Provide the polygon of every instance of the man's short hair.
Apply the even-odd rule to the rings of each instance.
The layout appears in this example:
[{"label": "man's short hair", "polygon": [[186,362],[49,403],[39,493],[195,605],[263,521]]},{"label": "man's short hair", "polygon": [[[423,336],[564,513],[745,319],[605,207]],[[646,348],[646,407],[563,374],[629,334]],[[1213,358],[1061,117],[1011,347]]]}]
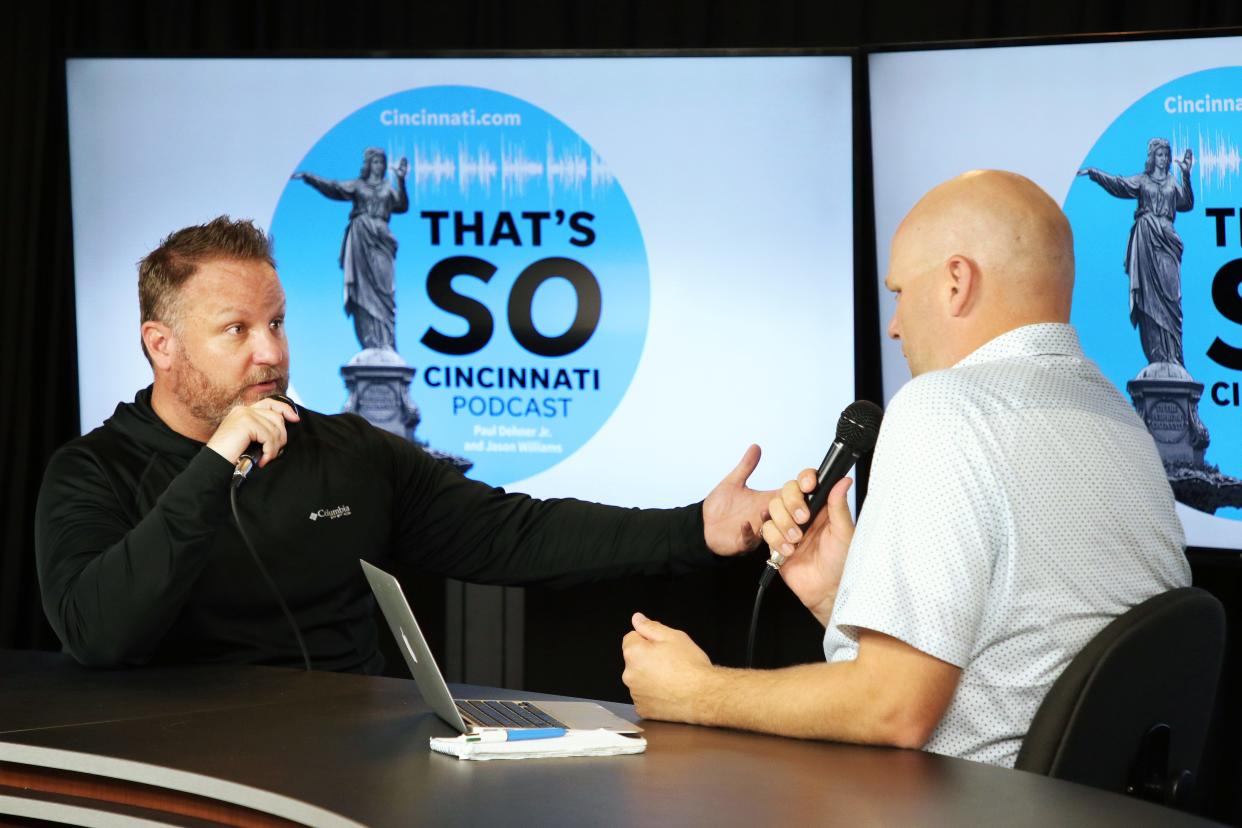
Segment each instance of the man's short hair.
[{"label": "man's short hair", "polygon": [[[138,282],[141,322],[158,321],[174,326],[178,323],[180,289],[204,262],[218,260],[245,261],[262,261],[275,269],[270,237],[250,220],[234,220],[225,214],[206,223],[177,230],[162,240],[159,246],[140,261],[138,267]],[[143,341],[143,351],[150,362],[150,356]]]}]

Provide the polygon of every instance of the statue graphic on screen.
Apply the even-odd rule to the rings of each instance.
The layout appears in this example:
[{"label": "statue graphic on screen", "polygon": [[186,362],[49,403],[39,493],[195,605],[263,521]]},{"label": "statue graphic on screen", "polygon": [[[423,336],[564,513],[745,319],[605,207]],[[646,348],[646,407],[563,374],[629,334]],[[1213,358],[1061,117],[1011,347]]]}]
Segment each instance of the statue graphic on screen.
[{"label": "statue graphic on screen", "polygon": [[344,410],[362,415],[370,423],[421,445],[432,455],[465,472],[474,466],[470,460],[431,447],[414,435],[422,417],[407,393],[416,370],[405,363],[396,350],[395,261],[398,243],[389,226],[390,216],[408,211],[409,203],[405,180],[410,165],[403,157],[393,169],[395,185],[389,182],[387,153],[375,147],[364,149],[362,169],[356,179],[334,180],[299,170],[291,178],[305,182],[328,199],[353,203],[338,260],[344,275],[344,310],[353,320],[356,337],[363,350],[340,369],[349,395]]},{"label": "statue graphic on screen", "polygon": [[1183,242],[1174,228],[1175,213],[1191,211],[1195,203],[1190,176],[1194,155],[1188,148],[1177,166],[1181,169],[1180,181],[1172,174],[1170,142],[1163,138],[1151,138],[1148,143],[1145,170],[1138,175],[1118,176],[1092,168],[1079,170],[1078,175],[1085,175],[1114,197],[1138,200],[1125,257],[1125,271],[1130,277],[1130,320],[1138,330],[1143,351],[1149,363],[1169,363],[1184,366],[1182,334],[1181,269]]},{"label": "statue graphic on screen", "polygon": [[405,213],[409,205],[405,182],[409,164],[403,157],[393,169],[396,181],[395,187],[387,181],[388,164],[386,153],[379,148],[366,148],[359,178],[339,181],[304,172],[295,172],[292,179],[304,181],[329,199],[352,202],[348,225],[342,242],[339,262],[344,274],[344,298],[346,314],[353,318],[357,339],[363,348],[395,351],[395,298],[394,267],[398,244],[389,227],[390,215]]},{"label": "statue graphic on screen", "polygon": [[[1189,148],[1174,165],[1169,140],[1157,137],[1149,139],[1144,172],[1123,177],[1092,168],[1078,170],[1114,197],[1137,201],[1125,254],[1124,269],[1129,278],[1130,320],[1138,330],[1141,346],[1148,363],[1126,387],[1136,408],[1154,439],[1176,498],[1191,507],[1212,514],[1219,508],[1242,505],[1242,481],[1225,475],[1204,460],[1211,438],[1197,411],[1203,388],[1184,367],[1181,272],[1184,243],[1174,228],[1176,213],[1193,210],[1194,198],[1190,175],[1195,157]],[[1180,176],[1173,173],[1172,166],[1180,168]]]}]

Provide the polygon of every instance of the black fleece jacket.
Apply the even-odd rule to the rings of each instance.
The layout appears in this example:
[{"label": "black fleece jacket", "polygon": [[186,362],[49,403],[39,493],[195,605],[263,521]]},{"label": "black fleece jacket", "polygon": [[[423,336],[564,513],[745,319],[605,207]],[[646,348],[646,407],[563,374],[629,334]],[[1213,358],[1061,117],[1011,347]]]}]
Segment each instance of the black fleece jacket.
[{"label": "black fleece jacket", "polygon": [[[625,509],[572,500],[537,500],[472,481],[415,446],[350,415],[327,416],[303,409],[301,423],[291,424],[285,454],[264,468],[255,470],[239,492],[241,520],[295,616],[317,669],[375,672],[380,669],[372,597],[358,562],[360,558],[382,566],[390,557],[408,561],[426,571],[479,583],[564,584],[630,573],[680,572],[708,561],[700,505],[664,510]],[[302,663],[292,633],[245,549],[228,504],[232,465],[202,444],[171,431],[154,413],[150,387],[120,406],[104,425],[60,448],[45,473],[36,513],[36,552],[43,606],[65,649],[83,664],[101,666],[154,663],[218,662],[296,665]]]}]

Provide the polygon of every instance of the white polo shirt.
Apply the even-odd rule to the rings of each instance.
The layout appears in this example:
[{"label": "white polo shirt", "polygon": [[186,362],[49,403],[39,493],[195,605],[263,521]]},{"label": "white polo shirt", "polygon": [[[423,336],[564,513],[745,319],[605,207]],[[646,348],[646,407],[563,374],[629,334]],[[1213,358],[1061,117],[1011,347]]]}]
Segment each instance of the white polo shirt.
[{"label": "white polo shirt", "polygon": [[1183,533],[1156,446],[1131,405],[1083,354],[1072,326],[1041,323],[1013,330],[987,343],[950,369],[925,374],[909,382],[889,404],[876,447],[868,493],[849,554],[823,646],[830,662],[855,659],[859,627],[882,632],[963,670],[957,692],[926,750],[1011,767],[1038,705],[1071,658],[1112,619],[1152,595],[1191,583]]}]

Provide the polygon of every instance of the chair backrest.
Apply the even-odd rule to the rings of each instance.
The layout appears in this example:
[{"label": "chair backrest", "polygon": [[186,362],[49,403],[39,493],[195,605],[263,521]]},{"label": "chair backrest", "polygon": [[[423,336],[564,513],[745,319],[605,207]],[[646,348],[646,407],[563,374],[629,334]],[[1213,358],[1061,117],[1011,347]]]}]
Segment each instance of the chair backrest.
[{"label": "chair backrest", "polygon": [[1168,746],[1167,765],[1160,773],[1174,778],[1186,771],[1197,774],[1211,720],[1224,652],[1225,614],[1219,600],[1201,589],[1186,587],[1156,595],[1115,619],[1084,647],[1055,682],[1034,717],[1014,767],[1119,792],[1138,793],[1132,786],[1140,753],[1150,753],[1148,733],[1157,725],[1167,725]]}]

